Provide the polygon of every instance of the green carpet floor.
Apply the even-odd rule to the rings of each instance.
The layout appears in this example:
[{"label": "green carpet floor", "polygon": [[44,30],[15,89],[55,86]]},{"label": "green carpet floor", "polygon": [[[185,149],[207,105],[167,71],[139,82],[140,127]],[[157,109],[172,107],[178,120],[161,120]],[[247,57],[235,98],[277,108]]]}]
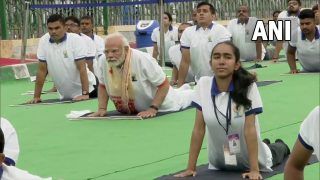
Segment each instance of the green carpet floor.
[{"label": "green carpet floor", "polygon": [[[1,116],[9,119],[16,129],[19,137],[21,151],[17,166],[30,172],[44,177],[51,176],[55,179],[78,180],[91,178],[116,180],[121,179],[151,179],[184,169],[187,165],[188,153],[191,133],[194,122],[195,110],[191,109],[183,112],[171,114],[156,118],[142,121],[123,120],[119,121],[70,121],[64,116],[72,110],[83,110],[88,109],[93,111],[97,110],[97,100],[69,104],[51,105],[42,105],[30,107],[9,107],[10,104],[18,104],[26,101],[33,96],[21,96],[21,93],[34,89],[34,84],[26,80],[1,81]],[[267,137],[273,140],[281,137],[292,148],[298,134],[300,123],[315,106],[319,104],[319,85],[320,79],[319,75],[301,75],[279,76],[289,71],[287,63],[272,64],[268,62],[264,62],[268,67],[255,70],[259,80],[283,80],[283,82],[259,88],[265,110],[259,117],[263,138]],[[319,179],[319,163],[306,167],[305,180]],[[198,165],[207,163],[207,152],[205,142],[199,158]],[[43,99],[53,98],[57,95],[43,95]],[[283,179],[283,175],[277,175],[270,179]],[[49,89],[53,84],[47,83],[45,89]],[[109,109],[114,110],[113,104],[109,102]]]}]

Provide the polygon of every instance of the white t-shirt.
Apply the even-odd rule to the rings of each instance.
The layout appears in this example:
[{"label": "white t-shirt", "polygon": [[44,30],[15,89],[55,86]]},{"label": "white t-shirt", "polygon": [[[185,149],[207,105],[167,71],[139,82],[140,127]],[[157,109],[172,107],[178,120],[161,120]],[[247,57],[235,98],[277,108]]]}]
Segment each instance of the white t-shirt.
[{"label": "white t-shirt", "polygon": [[[66,33],[66,34],[61,42],[57,44],[50,40],[50,36],[47,32],[39,41],[37,56],[39,61],[47,63],[48,73],[51,76],[58,91],[61,99],[71,99],[80,95],[82,95],[82,87],[80,79],[80,74],[75,63],[75,61],[83,59],[87,56],[87,52],[86,48],[85,43],[82,38],[78,35],[73,33]],[[88,78],[89,82],[89,92],[93,91],[93,86],[95,83],[95,77],[92,72],[87,69]]]},{"label": "white t-shirt", "polygon": [[[172,64],[179,70],[180,66],[180,62],[181,62],[182,55],[180,47],[180,44],[176,44],[178,45],[175,45],[171,47],[170,46],[169,53],[169,57]],[[186,78],[185,81],[186,82],[194,82],[195,78],[193,73],[191,69],[191,67],[189,67],[188,73]]]},{"label": "white t-shirt", "polygon": [[[251,38],[255,28],[256,23],[258,19],[255,17],[249,17],[248,23],[244,24],[238,23],[238,19],[232,19],[229,23],[227,28],[232,35],[232,42],[239,48],[240,52],[240,57],[242,61],[254,60],[257,58],[256,43],[255,41],[251,41]],[[261,42],[262,50],[262,60],[264,59],[265,53],[266,51],[264,47]]]},{"label": "white t-shirt", "polygon": [[[285,10],[281,12],[278,16],[278,21],[280,20],[284,21],[285,20],[290,20],[291,22],[291,35],[293,34],[292,32],[294,32],[300,25],[300,21],[298,17],[296,16],[292,16],[288,14],[287,10]],[[288,47],[288,41],[285,41],[283,44],[283,48],[285,52],[285,54],[286,54]],[[293,39],[293,36],[290,38]]]},{"label": "white t-shirt", "polygon": [[[151,55],[132,48],[131,63],[131,73],[133,81],[132,82],[135,99],[134,101],[135,107],[138,112],[143,111],[148,109],[151,104],[153,100],[159,85],[160,85],[166,80],[166,76],[162,69]],[[176,90],[170,87],[167,95],[162,104],[159,108],[159,112],[172,111],[177,111],[187,107],[191,104],[191,95],[194,90],[186,90],[182,89]],[[106,86],[106,92],[110,91],[108,88],[108,83],[106,77],[107,71],[107,65],[105,55],[102,55],[99,60],[100,65],[99,66],[101,74],[98,77],[100,83]]]},{"label": "white t-shirt", "polygon": [[38,176],[30,174],[29,172],[16,168],[18,167],[12,166],[8,166],[4,164],[2,164],[3,172],[2,177],[0,177],[1,180],[49,180],[53,179],[51,177],[47,178],[42,178]]},{"label": "white t-shirt", "polygon": [[320,160],[320,151],[319,146],[320,140],[319,142],[320,133],[319,135],[320,127],[320,122],[319,124],[320,119],[319,118],[320,114],[320,110],[319,106],[318,106],[313,109],[302,123],[300,128],[300,132],[298,138],[301,143],[305,148],[309,150],[313,150],[315,155],[317,156],[318,160]]},{"label": "white t-shirt", "polygon": [[[225,164],[223,148],[223,144],[227,138],[226,132],[219,124],[214,112],[213,98],[215,98],[216,105],[218,109],[217,114],[221,124],[226,129],[226,118],[225,118],[229,96],[229,92],[233,91],[233,84],[230,85],[228,92],[219,92],[217,85],[213,77],[202,77],[195,88],[195,95],[192,104],[198,109],[202,111],[207,130],[209,169],[225,169],[223,168],[238,170],[247,170],[250,168],[249,157],[244,131],[245,117],[252,114],[258,114],[262,112],[262,101],[256,84],[254,83],[248,88],[248,97],[252,102],[251,109],[245,109],[241,106],[237,112],[235,102],[231,101],[231,124],[229,127],[228,135],[238,134],[240,142],[240,153],[236,154],[237,166],[229,166]],[[255,123],[257,132],[258,146],[258,157],[260,169],[262,171],[271,171],[272,161],[272,155],[270,150],[266,144],[262,142],[260,135],[260,128],[258,118],[259,117],[255,116]]]},{"label": "white t-shirt", "polygon": [[10,158],[10,160],[13,160],[15,164],[17,163],[19,155],[20,150],[19,145],[18,137],[15,129],[10,122],[6,119],[1,117],[1,128],[3,132],[4,136],[5,144],[3,153],[5,154],[6,158]]},{"label": "white t-shirt", "polygon": [[[168,51],[171,46],[175,45],[175,42],[178,41],[178,29],[176,27],[170,26],[168,31],[164,34],[164,41],[165,47],[164,45],[165,57],[165,62],[170,62],[169,55]],[[158,49],[159,54],[160,52],[160,31],[159,27],[158,27],[154,29],[151,35],[151,40],[154,42],[152,43],[157,43]]]},{"label": "white t-shirt", "polygon": [[209,63],[212,50],[215,45],[221,42],[230,40],[231,36],[230,32],[223,26],[219,24],[213,22],[208,28],[204,29],[199,26],[194,26],[186,28],[182,35],[180,40],[182,48],[190,49],[190,66],[197,80],[203,76],[212,76],[213,74],[211,67]]},{"label": "white t-shirt", "polygon": [[87,52],[86,59],[87,60],[93,60],[95,57],[97,52],[95,44],[93,40],[88,36],[82,33],[80,33],[80,37],[83,38],[83,39],[85,43]]},{"label": "white t-shirt", "polygon": [[295,31],[294,36],[295,38],[291,41],[289,42],[290,46],[295,47],[296,47],[297,57],[301,65],[305,71],[312,72],[320,72],[320,36],[319,29],[320,31],[320,26],[316,26],[315,38],[311,41],[310,41],[305,37],[300,28],[297,28],[297,31]]}]

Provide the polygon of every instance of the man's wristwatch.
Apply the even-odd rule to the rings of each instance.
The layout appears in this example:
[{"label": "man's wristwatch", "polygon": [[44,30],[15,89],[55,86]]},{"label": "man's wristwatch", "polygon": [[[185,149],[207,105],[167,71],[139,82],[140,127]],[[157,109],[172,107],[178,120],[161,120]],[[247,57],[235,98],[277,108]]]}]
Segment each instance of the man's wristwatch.
[{"label": "man's wristwatch", "polygon": [[82,90],[82,95],[89,95],[89,92],[85,90],[83,92]]},{"label": "man's wristwatch", "polygon": [[150,105],[152,106],[148,106],[151,108],[157,111],[158,111],[159,108],[157,106],[153,105]]}]

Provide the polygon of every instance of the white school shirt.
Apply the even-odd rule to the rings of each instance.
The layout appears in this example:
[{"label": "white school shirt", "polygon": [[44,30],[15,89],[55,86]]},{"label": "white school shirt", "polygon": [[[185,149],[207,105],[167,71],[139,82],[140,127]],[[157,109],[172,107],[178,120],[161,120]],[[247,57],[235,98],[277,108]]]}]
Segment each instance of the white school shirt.
[{"label": "white school shirt", "polygon": [[320,110],[319,106],[318,106],[313,109],[302,123],[300,128],[300,132],[298,138],[301,143],[305,148],[309,150],[313,150],[315,155],[317,156],[318,160],[320,160],[320,150],[319,146],[320,140],[319,142],[320,133],[319,135],[320,127],[320,122],[319,124],[320,119],[319,118],[320,114]]},{"label": "white school shirt", "polygon": [[6,119],[1,117],[1,128],[3,132],[4,136],[5,143],[4,147],[4,151],[3,153],[5,154],[6,158],[9,158],[14,161],[15,165],[17,163],[19,155],[20,150],[19,145],[18,137],[15,129],[10,122]]},{"label": "white school shirt", "polygon": [[[291,29],[290,27],[291,35],[292,35],[295,30],[300,26],[300,21],[298,17],[296,16],[292,16],[288,14],[287,10],[285,10],[281,12],[278,16],[278,21],[280,20],[284,21],[285,20],[290,20],[291,22]],[[288,41],[285,41],[283,44],[283,48],[285,52],[285,56],[288,48]],[[291,36],[291,40],[292,39],[295,37]],[[284,25],[284,22],[283,23]]]},{"label": "white school shirt", "polygon": [[293,37],[297,37],[288,43],[291,45],[289,46],[296,47],[297,57],[304,71],[313,72],[320,72],[320,36],[319,29],[320,31],[320,26],[316,26],[315,38],[311,41],[308,40],[303,33],[302,33],[300,28],[297,28],[297,30]]},{"label": "white school shirt", "polygon": [[181,48],[185,48],[190,50],[190,66],[193,72],[196,77],[196,80],[200,79],[200,77],[205,76],[212,76],[213,74],[211,67],[209,62],[212,50],[215,45],[221,42],[230,40],[231,36],[230,32],[223,26],[214,22],[207,28],[205,29],[199,26],[192,26],[185,29],[180,40],[181,44]]},{"label": "white school shirt", "polygon": [[[134,104],[137,111],[140,112],[148,109],[151,104],[154,97],[158,88],[165,80],[166,76],[162,69],[158,64],[156,60],[149,54],[132,48],[131,63],[131,71],[133,90],[135,99]],[[177,111],[187,107],[191,105],[191,95],[193,92],[193,90],[186,90],[182,89],[176,90],[170,86],[168,93],[163,102],[159,108],[159,112],[172,111]],[[105,78],[108,70],[105,55],[102,55],[99,60],[99,64],[100,72],[103,72],[98,76],[100,84],[105,85],[107,93],[109,92],[107,79]]]},{"label": "white school shirt", "polygon": [[[176,41],[178,41],[178,29],[175,27],[171,26],[170,25],[168,30],[164,35],[164,41],[165,47],[164,45],[165,57],[165,62],[170,62],[169,56],[169,52],[168,52],[170,47],[174,46]],[[160,31],[159,27],[158,27],[154,29],[151,35],[151,40],[154,42],[152,43],[157,43],[158,49],[159,54],[160,52]]]},{"label": "white school shirt", "polygon": [[[229,23],[227,27],[229,31],[232,35],[232,42],[239,48],[240,52],[240,57],[242,61],[254,60],[257,58],[256,43],[256,42],[251,40],[252,35],[254,31],[256,23],[258,19],[255,17],[249,17],[248,23],[246,24],[242,24],[237,20],[239,19],[232,19]],[[263,61],[266,51],[264,47],[261,42],[262,50],[262,59]]]},{"label": "white school shirt", "polygon": [[3,163],[2,166],[3,172],[2,177],[0,177],[1,180],[52,180],[52,178],[51,177],[47,178],[43,178],[35,175],[33,175],[28,172],[24,170],[22,170],[14,166],[8,166]]},{"label": "white school shirt", "polygon": [[[72,33],[66,33],[61,43],[54,43],[50,38],[50,36],[47,32],[39,41],[37,56],[39,61],[47,63],[48,73],[52,78],[57,89],[60,95],[60,99],[71,99],[78,96],[82,95],[82,87],[80,79],[80,74],[74,61],[80,60],[85,58],[87,54],[86,46],[82,39],[79,35]],[[89,84],[89,92],[93,91],[93,86],[95,83],[95,77],[92,72],[87,69],[88,78]]]},{"label": "white school shirt", "polygon": [[[171,47],[170,46],[169,53],[169,57],[172,64],[179,70],[181,61],[182,55],[180,47],[180,44],[176,44],[178,45],[175,45]],[[189,67],[189,68],[186,79],[185,78],[185,82],[194,82],[195,79],[194,74],[191,69],[191,67]]]},{"label": "white school shirt", "polygon": [[[231,124],[229,127],[229,135],[235,134],[239,134],[240,144],[240,153],[236,154],[237,166],[229,166],[225,164],[223,148],[223,145],[227,137],[226,132],[219,124],[214,112],[214,107],[212,97],[215,97],[216,104],[218,109],[217,114],[221,124],[226,128],[226,119],[222,115],[226,116],[227,104],[228,104],[229,92],[233,91],[233,83],[231,83],[227,92],[220,92],[214,79],[214,77],[202,77],[195,88],[195,95],[192,104],[198,109],[202,111],[206,127],[209,164],[209,169],[219,169],[242,170],[247,170],[250,168],[249,157],[244,131],[245,117],[252,114],[258,114],[262,112],[262,101],[256,84],[254,83],[248,87],[248,97],[252,102],[251,108],[246,110],[242,107],[240,107],[239,111],[236,111],[236,105],[232,99],[231,112]],[[272,155],[270,150],[266,144],[262,142],[260,135],[260,128],[258,118],[259,117],[255,116],[255,123],[257,132],[258,146],[258,157],[260,169],[262,171],[272,171],[271,167],[272,165]],[[222,112],[222,114],[218,112]]]},{"label": "white school shirt", "polygon": [[86,46],[87,53],[86,58],[86,60],[91,60],[95,59],[96,54],[97,52],[95,42],[88,36],[82,33],[79,34],[82,39],[83,39]]},{"label": "white school shirt", "polygon": [[94,33],[92,37],[90,37],[94,42],[96,48],[96,52],[95,59],[93,61],[93,66],[94,72],[96,76],[99,74],[98,61],[98,57],[102,55],[103,53],[104,55],[105,46],[105,42],[103,38],[95,34]]}]

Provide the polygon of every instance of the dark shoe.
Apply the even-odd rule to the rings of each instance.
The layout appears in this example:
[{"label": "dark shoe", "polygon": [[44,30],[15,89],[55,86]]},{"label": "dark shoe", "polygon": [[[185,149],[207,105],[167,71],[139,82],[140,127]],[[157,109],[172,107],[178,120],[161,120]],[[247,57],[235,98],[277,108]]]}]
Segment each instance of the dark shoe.
[{"label": "dark shoe", "polygon": [[283,140],[279,139],[277,139],[276,138],[275,143],[280,143],[284,145],[285,145],[285,146],[287,150],[287,155],[291,154],[290,153],[290,150],[287,144],[285,144]]},{"label": "dark shoe", "polygon": [[271,141],[270,143],[270,139],[266,138],[262,140],[264,141],[263,142],[268,145],[270,145]]}]

